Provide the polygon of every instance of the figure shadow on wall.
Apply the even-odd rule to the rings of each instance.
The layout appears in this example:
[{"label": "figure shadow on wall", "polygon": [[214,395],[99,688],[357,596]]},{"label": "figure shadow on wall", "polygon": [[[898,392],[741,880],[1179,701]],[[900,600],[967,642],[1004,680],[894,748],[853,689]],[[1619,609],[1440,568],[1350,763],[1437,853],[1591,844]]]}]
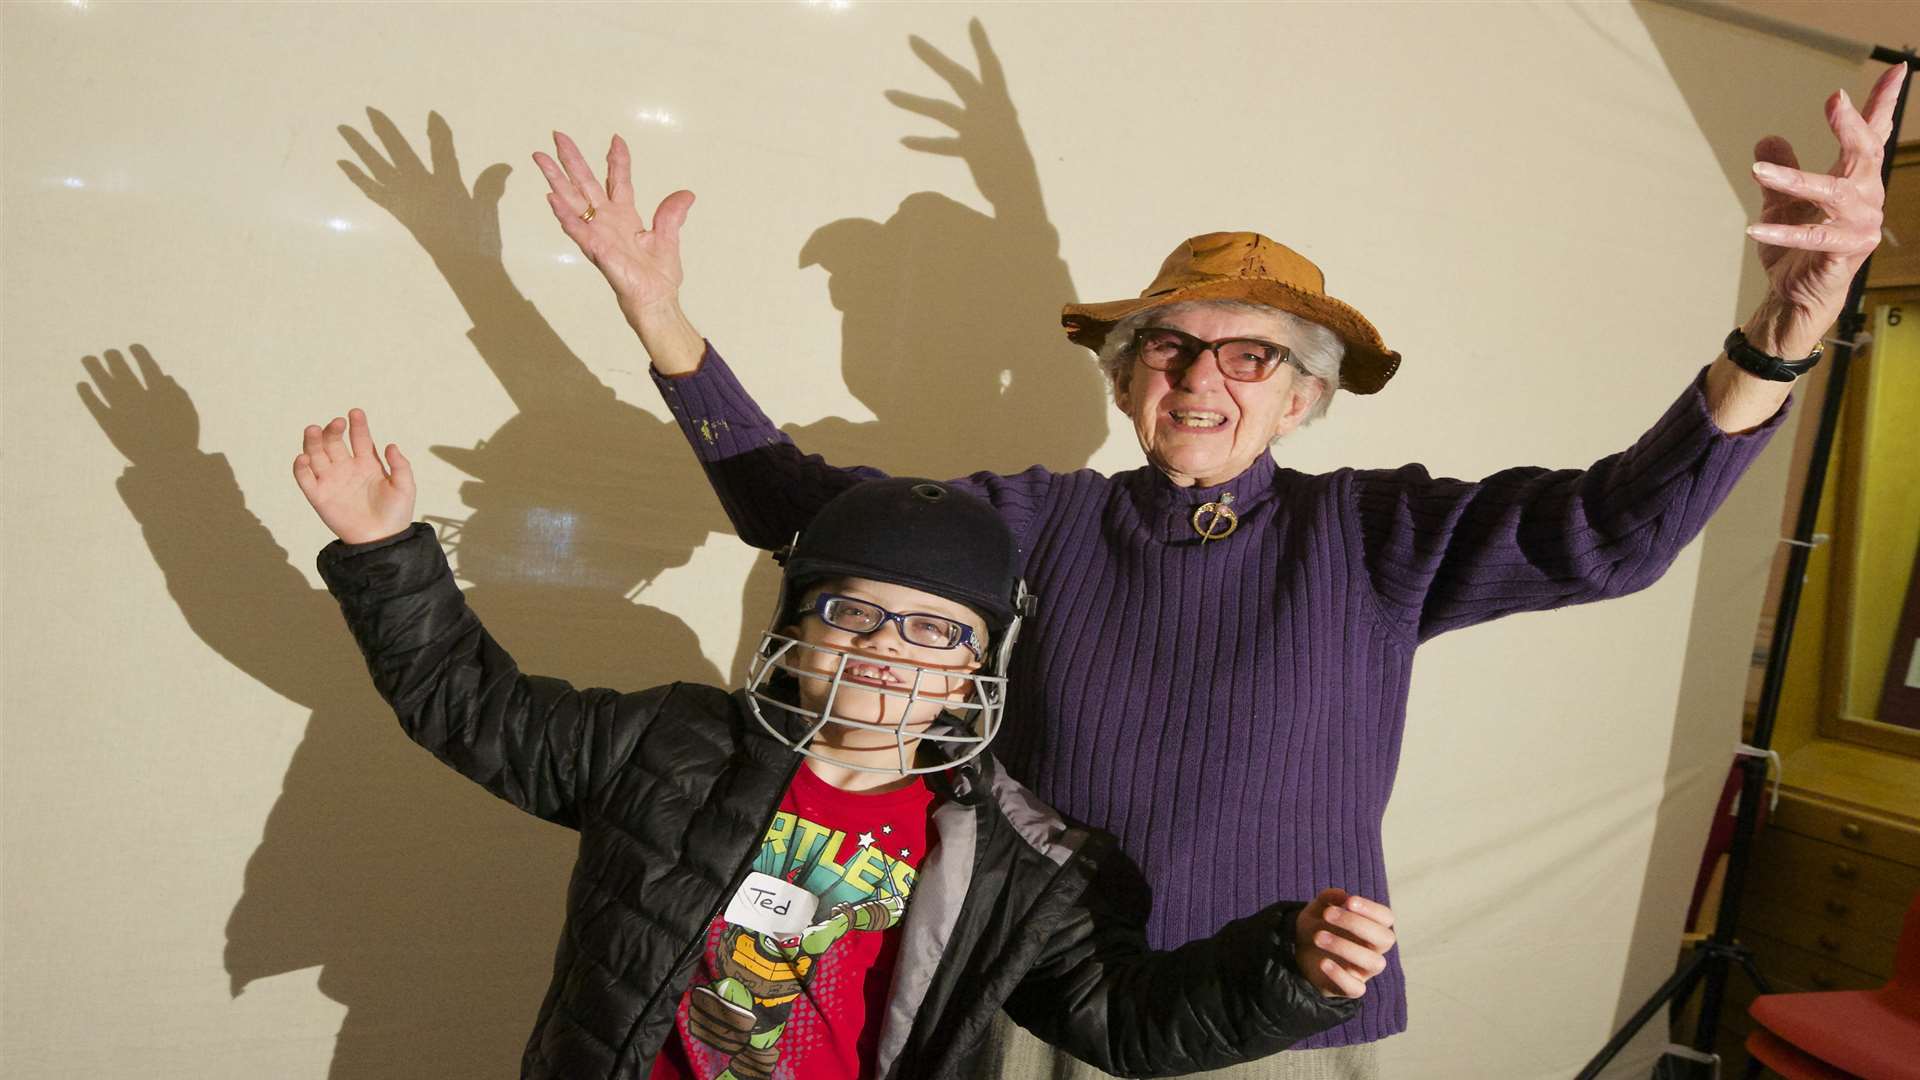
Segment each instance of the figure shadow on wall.
[{"label": "figure shadow on wall", "polygon": [[[252,512],[224,456],[199,450],[199,417],[189,395],[138,345],[84,361],[83,403],[130,464],[117,485],[192,630],[238,669],[312,712],[230,918],[225,962],[235,996],[256,980],[318,966],[320,991],[346,1008],[329,1074],[332,1079],[512,1077],[551,970],[575,838],[503,805],[407,742],[374,690],[331,596],[313,587]],[[588,685],[635,687],[676,679],[723,682],[682,620],[643,602],[645,586],[728,525],[677,427],[616,399],[513,284],[505,268],[497,213],[510,167],[496,163],[465,184],[446,122],[431,114],[424,162],[387,115],[368,109],[368,131],[339,129],[358,163],[340,162],[349,180],[410,230],[469,315],[471,344],[519,411],[474,448],[435,446],[433,452],[475,478],[461,487],[465,520],[434,520],[473,606],[526,669]],[[1058,307],[1075,296],[998,63],[977,20],[971,27],[979,77],[915,37],[909,45],[955,91],[959,104],[890,90],[889,101],[951,127],[951,137],[905,137],[909,149],[962,158],[993,212],[988,216],[932,191],[910,194],[886,222],[850,218],[821,227],[804,246],[799,262],[828,270],[831,301],[843,314],[842,374],[874,421],[827,420],[787,428],[804,448],[836,461],[925,476],[1083,465],[1106,435],[1104,390],[1093,364],[1058,331]],[[749,587],[742,648],[756,644],[777,587],[777,569],[762,559]]]},{"label": "figure shadow on wall", "polygon": [[[929,190],[909,194],[885,222],[862,218],[836,220],[814,231],[799,253],[799,266],[825,269],[831,303],[842,315],[842,375],[849,392],[875,416],[869,422],[833,417],[783,428],[801,449],[839,465],[872,465],[895,475],[949,478],[980,470],[1015,472],[1037,463],[1062,472],[1083,467],[1107,436],[1105,385],[1088,352],[1067,342],[1059,322],[1060,307],[1077,296],[1044,205],[1034,158],[1018,120],[1000,62],[977,18],[968,25],[979,73],[974,73],[915,35],[908,46],[951,90],[957,102],[888,89],[892,104],[950,128],[952,135],[903,137],[905,148],[962,160],[991,214]],[[779,567],[764,559],[756,562],[743,595],[742,633],[731,674],[739,681],[775,606]],[[777,386],[751,387],[777,413]]]},{"label": "figure shadow on wall", "polygon": [[[188,394],[137,345],[132,366],[116,351],[88,360],[80,395],[112,442],[132,463],[118,484],[194,633],[239,669],[313,712],[230,916],[225,964],[236,996],[257,979],[319,966],[319,990],[347,1008],[328,1075],[336,1079],[512,1077],[549,977],[576,837],[504,806],[409,743],[377,696],[331,596],[313,587],[253,514],[223,456],[198,452],[198,415]],[[519,411],[478,447],[432,449],[476,479],[461,486],[465,521],[436,521],[472,604],[527,670],[588,684],[634,688],[675,679],[717,682],[721,677],[681,619],[644,603],[644,586],[665,569],[680,565],[724,520],[710,498],[687,498],[706,486],[677,428],[613,397],[515,289],[501,260],[496,208],[506,169],[497,165],[465,192],[445,123],[431,124],[432,171],[420,162],[385,116],[370,112],[373,130],[393,160],[381,159],[354,131],[342,130],[369,169],[355,179],[419,238],[472,318],[472,341]],[[288,431],[286,447],[258,451],[292,460],[298,433]]]}]

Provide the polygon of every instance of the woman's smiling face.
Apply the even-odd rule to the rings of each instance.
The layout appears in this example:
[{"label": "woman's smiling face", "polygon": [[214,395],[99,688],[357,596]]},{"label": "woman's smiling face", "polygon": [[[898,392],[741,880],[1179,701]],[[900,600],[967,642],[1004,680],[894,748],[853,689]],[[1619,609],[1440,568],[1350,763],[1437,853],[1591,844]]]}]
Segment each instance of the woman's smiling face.
[{"label": "woman's smiling face", "polygon": [[[1116,388],[1116,405],[1131,418],[1136,435],[1149,461],[1180,486],[1214,486],[1242,473],[1278,437],[1297,428],[1321,394],[1321,383],[1286,363],[1261,382],[1244,382],[1225,378],[1215,353],[1208,349],[1182,370],[1157,371],[1136,358],[1124,384]],[[1294,347],[1279,319],[1251,311],[1196,306],[1168,314],[1148,324],[1169,327],[1200,339],[1254,338]]]}]

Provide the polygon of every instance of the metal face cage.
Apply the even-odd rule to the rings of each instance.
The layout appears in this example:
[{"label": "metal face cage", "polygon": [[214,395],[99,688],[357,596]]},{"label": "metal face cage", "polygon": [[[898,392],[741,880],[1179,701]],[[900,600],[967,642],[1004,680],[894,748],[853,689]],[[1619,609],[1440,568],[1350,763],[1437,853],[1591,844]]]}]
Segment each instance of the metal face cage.
[{"label": "metal face cage", "polygon": [[[968,761],[980,754],[998,733],[1004,711],[1006,679],[1003,673],[1019,623],[1017,617],[995,649],[994,674],[926,667],[892,659],[811,644],[772,629],[763,633],[759,647],[750,663],[747,683],[748,703],[756,719],[778,741],[803,755],[857,771],[907,776],[939,771]],[[857,683],[860,690],[907,703],[897,722],[864,721],[835,715],[834,706],[842,690],[849,665],[856,663],[891,668],[908,680],[902,689]],[[897,755],[897,768],[857,765],[813,749],[813,741],[829,725],[890,736]],[[771,680],[781,673],[792,678],[827,683],[827,696],[817,712],[769,693]],[[796,738],[788,738],[762,711],[763,704],[801,716],[809,726]],[[945,713],[922,731],[907,726],[914,704],[936,704]],[[915,767],[911,749],[919,739],[948,746],[952,753],[935,755],[933,763]],[[967,685],[964,700],[922,689],[935,681],[949,687],[956,681]],[[829,670],[815,670],[794,662],[806,653],[829,658]]]}]

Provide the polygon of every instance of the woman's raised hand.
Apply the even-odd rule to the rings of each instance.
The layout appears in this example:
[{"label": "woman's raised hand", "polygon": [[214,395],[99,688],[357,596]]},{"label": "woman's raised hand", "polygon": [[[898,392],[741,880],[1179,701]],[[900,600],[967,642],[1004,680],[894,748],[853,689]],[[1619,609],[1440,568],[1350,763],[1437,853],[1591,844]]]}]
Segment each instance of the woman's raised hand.
[{"label": "woman's raised hand", "polygon": [[303,451],[293,461],[295,481],[320,518],[342,540],[353,545],[383,539],[405,531],[413,519],[415,487],[410,464],[395,445],[387,445],[385,468],[376,452],[363,411],[353,408],[347,418],[336,418],[323,428],[310,425],[304,430]]},{"label": "woman's raised hand", "polygon": [[1839,145],[1838,159],[1826,173],[1803,171],[1788,141],[1775,135],[1762,139],[1755,147],[1754,179],[1764,188],[1761,220],[1746,230],[1760,244],[1759,257],[1770,279],[1770,295],[1747,328],[1748,338],[1766,352],[1796,360],[1808,354],[1840,312],[1852,277],[1880,240],[1884,194],[1881,178],[1882,160],[1905,67],[1902,63],[1883,72],[1870,93],[1863,113],[1841,90],[1826,101],[1826,119]]},{"label": "woman's raised hand", "polygon": [[547,199],[563,231],[607,278],[629,323],[644,335],[643,323],[677,314],[677,298],[683,277],[678,235],[695,195],[683,189],[670,194],[657,206],[650,229],[634,205],[629,149],[622,138],[614,135],[607,156],[607,179],[603,186],[573,140],[556,130],[554,140],[558,161],[538,151],[532,156],[552,188]]}]

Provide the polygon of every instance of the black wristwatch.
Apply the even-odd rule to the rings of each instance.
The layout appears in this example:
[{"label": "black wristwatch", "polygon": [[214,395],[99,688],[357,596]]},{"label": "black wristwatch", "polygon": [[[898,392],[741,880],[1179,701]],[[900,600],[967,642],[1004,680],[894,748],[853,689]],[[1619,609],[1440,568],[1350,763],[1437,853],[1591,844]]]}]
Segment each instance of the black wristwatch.
[{"label": "black wristwatch", "polygon": [[1723,342],[1723,350],[1732,362],[1747,372],[1772,381],[1790,382],[1814,368],[1820,362],[1824,352],[1824,343],[1816,343],[1812,353],[1802,360],[1791,361],[1763,352],[1749,342],[1742,328],[1736,327]]}]

